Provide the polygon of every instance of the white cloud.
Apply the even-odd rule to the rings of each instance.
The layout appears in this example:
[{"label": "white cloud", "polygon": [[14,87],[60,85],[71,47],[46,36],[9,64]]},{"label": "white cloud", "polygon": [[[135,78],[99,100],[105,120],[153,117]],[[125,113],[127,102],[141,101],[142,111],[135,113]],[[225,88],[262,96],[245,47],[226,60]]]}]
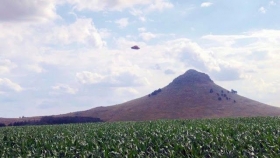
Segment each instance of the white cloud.
[{"label": "white cloud", "polygon": [[73,23],[69,25],[65,26],[61,26],[55,27],[52,29],[55,30],[49,34],[51,35],[45,35],[47,36],[47,40],[49,43],[61,45],[67,44],[78,43],[85,44],[89,46],[100,48],[107,44],[103,41],[101,36],[99,32],[95,27],[92,21],[92,19],[88,19],[84,18],[86,19],[78,19]]},{"label": "white cloud", "polygon": [[111,68],[114,73],[111,74],[103,75],[100,74],[87,71],[80,72],[76,74],[76,77],[80,83],[90,85],[88,84],[93,84],[97,86],[110,87],[120,87],[137,86],[141,86],[149,84],[147,80],[147,79],[144,78],[139,76],[138,75],[133,73],[128,70],[123,69],[119,69]]},{"label": "white cloud", "polygon": [[122,19],[115,20],[115,23],[119,25],[120,28],[124,28],[129,24],[128,19],[129,18],[120,18]]},{"label": "white cloud", "polygon": [[116,88],[114,91],[115,95],[119,97],[117,98],[123,98],[118,102],[123,103],[127,101],[129,101],[134,98],[138,96],[139,95],[139,91],[137,89],[129,87],[118,87],[120,88]]},{"label": "white cloud", "polygon": [[104,78],[105,77],[97,73],[93,73],[88,71],[81,71],[83,72],[78,72],[76,75],[77,78],[80,83],[85,84],[92,84],[101,82]]},{"label": "white cloud", "polygon": [[273,1],[270,1],[269,4],[271,6],[275,6],[277,4]]},{"label": "white cloud", "polygon": [[10,70],[16,67],[17,67],[17,65],[9,60],[10,59],[5,59],[1,60],[0,58],[0,75],[2,73],[6,73],[10,72]]},{"label": "white cloud", "polygon": [[154,38],[158,37],[158,35],[156,34],[154,34],[150,32],[143,32],[138,35],[143,39],[143,40],[148,41]]},{"label": "white cloud", "polygon": [[177,60],[181,61],[181,62],[185,63],[186,67],[193,67],[199,70],[204,72],[213,74],[216,80],[236,80],[240,78],[239,69],[237,66],[230,62],[226,62],[223,60],[221,60],[215,56],[214,56],[212,52],[205,49],[201,48],[201,46],[194,42],[188,39],[182,38],[183,39],[178,39],[170,41],[165,45],[169,47],[169,48],[168,52],[173,53],[177,54],[176,55]]},{"label": "white cloud", "polygon": [[128,1],[122,0],[118,1],[114,1],[114,3],[113,4],[111,0],[104,0],[100,1],[94,0],[89,0],[85,1],[79,0],[64,0],[67,2],[73,5],[74,7],[74,9],[81,10],[85,10],[100,11],[104,10],[115,11],[117,10],[118,11],[125,9],[130,8],[137,6],[149,6],[149,9],[152,10],[161,10],[165,8],[169,8],[174,6],[169,2],[164,0],[138,0]]},{"label": "white cloud", "polygon": [[151,1],[149,4],[145,5],[148,6],[144,8],[142,7],[134,7],[130,9],[130,14],[134,15],[134,16],[138,17],[139,20],[143,22],[146,22],[147,20],[145,16],[145,15],[151,13],[149,12],[157,11],[161,11],[165,9],[169,9],[174,7],[173,4],[167,1],[163,0],[155,0]]},{"label": "white cloud", "polygon": [[145,5],[149,3],[149,1],[148,0],[144,0],[126,1],[117,1],[113,3],[109,0],[101,0],[103,1],[95,0],[89,0],[85,1],[81,0],[66,0],[66,1],[74,6],[74,9],[81,10],[91,10],[95,11],[110,10],[122,10],[126,8],[132,7],[135,5]]},{"label": "white cloud", "polygon": [[119,92],[119,95],[125,95],[123,96],[130,94],[139,94],[139,92],[134,88],[127,87],[123,88],[117,88],[116,90],[118,94]]},{"label": "white cloud", "polygon": [[175,74],[175,72],[174,71],[170,69],[167,69],[163,72],[168,75]]},{"label": "white cloud", "polygon": [[72,89],[69,85],[63,84],[59,84],[55,86],[52,86],[52,89],[59,92],[71,94],[76,94],[77,92],[77,90],[73,88]]},{"label": "white cloud", "polygon": [[[261,30],[258,30],[254,31],[246,32],[242,34],[232,35],[206,35],[201,38],[212,41],[216,41],[214,42],[217,43],[221,46],[231,46],[240,44],[242,44],[238,41],[245,40],[251,41],[251,45],[246,45],[249,46],[253,46],[252,44],[253,42],[255,47],[256,46],[258,45],[258,48],[255,50],[259,49],[259,51],[263,50],[272,49],[276,49],[277,43],[279,40],[280,30],[270,30],[265,29]],[[265,41],[262,45],[262,42],[261,41]]]},{"label": "white cloud", "polygon": [[173,4],[167,1],[163,0],[154,0],[152,4],[150,4],[147,10],[150,11],[158,10],[161,11],[164,9],[173,8]]},{"label": "white cloud", "polygon": [[140,21],[145,22],[146,20],[147,19],[143,16],[140,16],[139,19]]},{"label": "white cloud", "polygon": [[203,4],[202,2],[200,6],[203,7],[209,7],[214,3],[208,2],[203,2]]},{"label": "white cloud", "polygon": [[264,14],[266,13],[266,9],[264,7],[260,7],[259,9],[259,13],[260,11],[263,15]]},{"label": "white cloud", "polygon": [[142,27],[137,29],[139,30],[137,31],[141,32],[145,32],[146,30],[146,28],[144,27]]},{"label": "white cloud", "polygon": [[[203,39],[207,39],[206,43],[209,45],[205,48],[213,52],[222,60],[227,61],[238,68],[239,75],[242,81],[227,83],[229,88],[233,86],[240,90],[242,95],[254,99],[277,106],[276,102],[271,95],[280,95],[279,86],[280,86],[279,81],[280,76],[278,68],[280,65],[279,61],[280,57],[279,51],[280,51],[278,44],[280,41],[279,37],[280,35],[280,30],[257,30],[253,31],[235,35],[218,35],[204,36]],[[225,44],[230,43],[232,44]]]},{"label": "white cloud", "polygon": [[13,82],[9,79],[5,78],[0,78],[0,91],[3,92],[7,92],[13,90],[11,91],[19,92],[23,90],[23,88],[18,84]]},{"label": "white cloud", "polygon": [[141,16],[144,14],[143,10],[134,8],[131,8],[130,10],[130,14],[132,14],[132,15],[140,17]]},{"label": "white cloud", "polygon": [[256,86],[256,91],[264,93],[264,92],[269,93],[276,93],[280,87],[280,82],[278,81],[271,81],[273,82],[266,81],[262,78],[257,78],[259,79],[251,79],[251,80]]},{"label": "white cloud", "polygon": [[37,64],[28,64],[25,66],[27,70],[38,73],[41,73],[45,70]]},{"label": "white cloud", "polygon": [[138,17],[139,20],[143,22],[146,22],[147,19],[146,19],[144,14],[148,12],[149,11],[144,11],[140,9],[133,8],[130,10],[130,14],[132,14],[134,16]]},{"label": "white cloud", "polygon": [[113,75],[108,77],[106,82],[110,84],[111,86],[124,87],[144,86],[149,84],[148,80],[144,77],[140,77],[139,75],[132,72],[127,71],[117,74]]},{"label": "white cloud", "polygon": [[57,18],[58,16],[55,12],[55,5],[52,0],[42,1],[19,0],[3,0],[1,1],[0,10],[0,21],[44,21]]},{"label": "white cloud", "polygon": [[[103,28],[104,29],[99,29],[99,33],[102,39],[105,39],[110,37],[111,35],[111,31],[109,29]],[[105,43],[104,40],[103,43]]]}]

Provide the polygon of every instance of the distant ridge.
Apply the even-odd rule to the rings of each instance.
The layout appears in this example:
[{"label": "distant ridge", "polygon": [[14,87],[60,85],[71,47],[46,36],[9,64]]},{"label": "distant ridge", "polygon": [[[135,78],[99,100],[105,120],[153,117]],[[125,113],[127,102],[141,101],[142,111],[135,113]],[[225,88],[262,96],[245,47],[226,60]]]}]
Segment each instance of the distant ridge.
[{"label": "distant ridge", "polygon": [[[207,74],[196,71],[196,70],[191,69],[174,79],[172,82],[165,87],[155,90],[151,90],[151,93],[139,98],[120,104],[104,107],[98,107],[87,110],[60,115],[56,115],[55,117],[75,116],[82,117],[90,117],[99,118],[103,121],[138,121],[164,119],[189,119],[212,118],[235,117],[269,116],[280,116],[280,108],[267,105],[247,98],[231,92],[228,90],[220,86],[215,84]],[[32,117],[23,119],[27,120],[37,120],[42,117]],[[6,119],[0,118],[0,122],[5,119],[6,122],[16,121],[13,119]]]}]

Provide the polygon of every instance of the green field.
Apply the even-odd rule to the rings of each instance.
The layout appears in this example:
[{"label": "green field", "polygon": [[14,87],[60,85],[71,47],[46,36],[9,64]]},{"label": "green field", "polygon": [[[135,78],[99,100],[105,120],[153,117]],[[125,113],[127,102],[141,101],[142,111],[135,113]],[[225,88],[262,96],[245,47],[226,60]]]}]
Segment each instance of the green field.
[{"label": "green field", "polygon": [[208,120],[165,120],[146,122],[128,122],[106,123],[55,125],[15,127],[8,127],[0,128],[0,157],[133,157],[197,157],[278,157],[280,154],[280,118],[276,117],[262,118],[257,118],[214,119]]}]

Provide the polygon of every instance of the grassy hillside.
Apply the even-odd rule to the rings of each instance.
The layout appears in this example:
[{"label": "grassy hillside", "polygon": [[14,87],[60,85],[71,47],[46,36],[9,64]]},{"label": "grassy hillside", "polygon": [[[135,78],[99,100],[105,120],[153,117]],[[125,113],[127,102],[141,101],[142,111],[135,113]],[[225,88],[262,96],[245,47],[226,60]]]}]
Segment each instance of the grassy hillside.
[{"label": "grassy hillside", "polygon": [[192,157],[251,157],[256,156],[277,157],[280,153],[280,117],[257,117],[255,118],[240,118],[193,120],[163,120],[144,122],[124,122],[106,123],[84,124],[70,124],[66,125],[11,127],[6,127],[0,128],[0,157],[96,157]]}]

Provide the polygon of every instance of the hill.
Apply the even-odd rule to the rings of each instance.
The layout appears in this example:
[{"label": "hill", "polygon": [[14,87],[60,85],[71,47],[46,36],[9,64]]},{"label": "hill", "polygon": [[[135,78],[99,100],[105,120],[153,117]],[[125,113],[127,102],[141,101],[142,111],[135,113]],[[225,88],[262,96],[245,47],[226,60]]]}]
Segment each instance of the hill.
[{"label": "hill", "polygon": [[[176,78],[168,85],[166,87],[155,90],[148,94],[140,98],[129,101],[121,104],[110,106],[93,108],[85,111],[81,111],[55,116],[53,117],[87,117],[100,118],[101,120],[110,122],[115,121],[138,121],[164,119],[186,119],[209,118],[234,117],[268,116],[280,116],[280,108],[271,106],[246,98],[228,90],[214,83],[208,75],[191,69],[187,71],[187,72]],[[39,120],[43,117],[33,117],[17,119],[0,118],[0,121],[6,124],[17,121]]]},{"label": "hill", "polygon": [[99,107],[83,111],[67,114],[67,116],[83,116],[98,117],[105,121],[137,121],[163,119],[185,119],[208,118],[233,117],[264,116],[276,116],[280,115],[280,108],[267,105],[244,97],[230,91],[214,83],[208,75],[191,69],[182,75],[174,79],[170,84],[163,88],[154,91],[150,94],[137,99],[113,106]]}]

